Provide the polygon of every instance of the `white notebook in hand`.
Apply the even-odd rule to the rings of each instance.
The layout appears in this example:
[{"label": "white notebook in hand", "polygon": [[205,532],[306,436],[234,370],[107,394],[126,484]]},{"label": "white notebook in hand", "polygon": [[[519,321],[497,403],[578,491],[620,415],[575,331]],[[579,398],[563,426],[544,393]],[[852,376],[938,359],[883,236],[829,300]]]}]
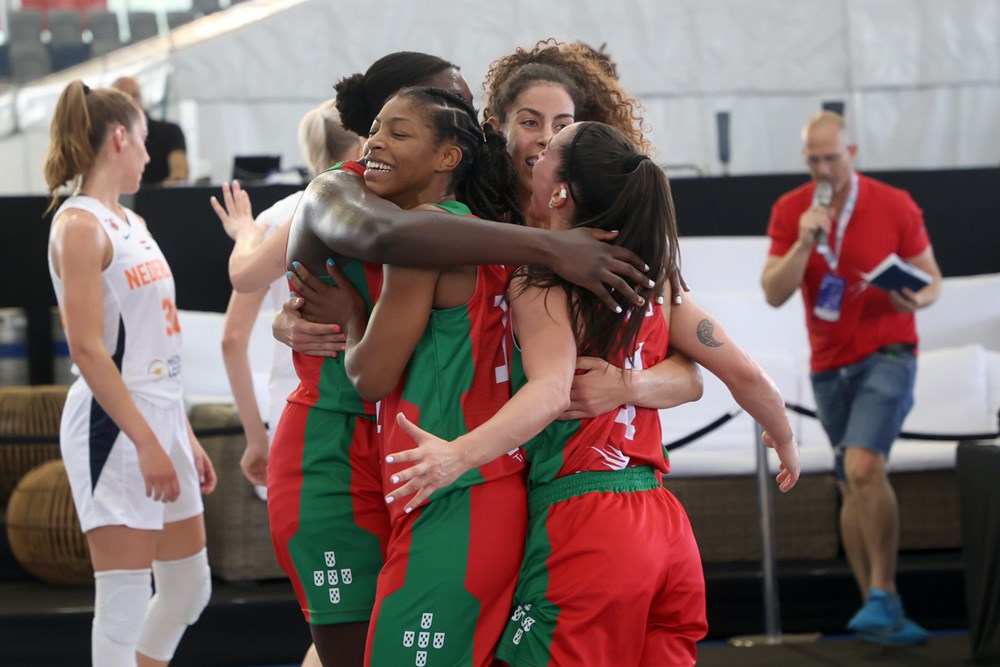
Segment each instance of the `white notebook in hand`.
[{"label": "white notebook in hand", "polygon": [[932,275],[903,260],[896,253],[891,253],[878,265],[868,273],[862,273],[863,280],[867,283],[873,285],[886,292],[899,291],[906,287],[915,292],[932,283]]}]

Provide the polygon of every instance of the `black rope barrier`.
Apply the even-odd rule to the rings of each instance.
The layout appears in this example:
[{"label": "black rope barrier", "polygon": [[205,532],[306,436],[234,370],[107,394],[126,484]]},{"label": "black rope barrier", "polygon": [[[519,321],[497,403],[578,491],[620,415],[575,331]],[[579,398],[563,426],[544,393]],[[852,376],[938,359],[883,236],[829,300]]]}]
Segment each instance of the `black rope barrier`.
[{"label": "black rope barrier", "polygon": [[700,438],[717,429],[741,413],[743,409],[737,408],[721,416],[712,422],[701,428],[679,439],[664,445],[665,449],[669,451],[682,447]]},{"label": "black rope barrier", "polygon": [[[716,430],[741,413],[742,408],[734,408],[711,422],[685,436],[664,445],[668,451],[678,449],[695,441]],[[905,439],[932,441],[988,440],[1000,438],[1000,432],[984,433],[939,434],[918,433],[903,431],[897,437]],[[0,435],[0,445],[11,444],[58,444],[60,436],[56,435],[28,435],[20,436]],[[244,433],[242,426],[227,426],[223,427],[197,429],[193,432],[199,438],[239,435]],[[785,408],[791,411],[814,419],[818,418],[816,411],[791,403],[786,403]]]},{"label": "black rope barrier", "polygon": [[[984,433],[942,434],[917,433],[905,431],[901,431],[897,438],[918,440],[935,441],[987,440],[994,439],[1000,437],[1000,432]],[[785,404],[786,409],[811,418],[818,419],[817,411],[790,403]]]}]

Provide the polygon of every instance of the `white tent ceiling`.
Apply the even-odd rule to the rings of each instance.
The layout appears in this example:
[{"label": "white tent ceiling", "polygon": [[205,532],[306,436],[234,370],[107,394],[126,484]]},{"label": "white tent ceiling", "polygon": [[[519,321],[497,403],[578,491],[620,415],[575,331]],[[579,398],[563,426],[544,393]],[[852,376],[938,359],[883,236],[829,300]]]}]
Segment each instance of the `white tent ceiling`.
[{"label": "white tent ceiling", "polygon": [[476,92],[492,59],[548,36],[605,45],[618,64],[624,86],[644,102],[650,135],[662,163],[695,165],[703,173],[719,173],[715,112],[730,111],[732,128],[731,174],[801,170],[799,127],[825,101],[842,100],[859,146],[861,168],[943,168],[992,165],[1000,161],[1000,3],[996,0],[646,0],[569,0],[488,2],[484,0],[387,0],[372,6],[336,0],[253,0],[180,28],[170,33],[0,96],[0,193],[44,192],[39,168],[48,139],[48,122],[57,94],[71,78],[83,78],[89,85],[105,85],[123,73],[140,77],[148,103],[163,97],[167,118],[180,122],[187,134],[194,175],[227,179],[234,154],[282,154],[285,165],[301,164],[294,133],[302,113],[332,94],[332,83],[394,50],[417,50],[436,54],[459,64]]}]

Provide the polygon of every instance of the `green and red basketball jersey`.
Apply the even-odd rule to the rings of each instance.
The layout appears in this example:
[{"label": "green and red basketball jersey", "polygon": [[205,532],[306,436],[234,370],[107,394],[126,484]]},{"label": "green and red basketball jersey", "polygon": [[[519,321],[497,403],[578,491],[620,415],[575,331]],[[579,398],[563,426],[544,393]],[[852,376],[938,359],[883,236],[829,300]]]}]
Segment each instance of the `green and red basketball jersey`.
[{"label": "green and red basketball jersey", "polygon": [[[368,621],[374,603],[377,578],[383,564],[390,528],[382,486],[379,441],[374,420],[375,406],[362,400],[347,377],[341,355],[335,358],[310,356],[293,352],[293,360],[300,383],[288,399],[271,443],[268,470],[268,508],[272,540],[278,562],[289,576],[306,620],[315,625]],[[351,260],[340,267],[365,299],[370,309],[381,289],[381,266]],[[337,166],[360,176],[364,168],[354,162]],[[330,283],[328,275],[319,278]]]},{"label": "green and red basketball jersey", "polygon": [[[375,406],[361,398],[347,377],[344,367],[344,354],[333,357],[310,356],[293,351],[293,363],[301,384],[287,397],[288,402],[325,410],[355,414],[375,415]],[[365,299],[369,312],[380,294],[382,279],[382,266],[352,259],[339,267],[351,283]],[[329,170],[344,170],[363,177],[365,167],[358,162],[349,161],[340,163]],[[328,276],[322,274],[319,279],[332,283]]]},{"label": "green and red basketball jersey", "polygon": [[[626,404],[611,412],[592,418],[552,422],[546,429],[523,446],[529,466],[528,488],[540,486],[560,477],[584,471],[600,471],[619,470],[634,466],[650,466],[664,474],[669,473],[669,461],[662,440],[658,410]],[[642,370],[654,366],[666,357],[669,340],[669,329],[659,306],[651,303],[646,310],[633,354],[607,360],[613,365],[626,370]],[[511,367],[513,387],[515,391],[527,381],[516,346],[511,339],[507,344],[513,350]]]},{"label": "green and red basketball jersey", "polygon": [[[504,297],[508,271],[503,265],[478,266],[474,293],[464,305],[432,311],[425,330],[412,355],[400,384],[380,402],[379,417],[384,455],[415,448],[416,444],[397,424],[396,415],[400,412],[421,428],[445,440],[452,440],[472,430],[492,417],[510,398],[509,369],[505,351],[507,307]],[[520,450],[513,451],[464,474],[450,486],[435,493],[435,498],[452,490],[520,473],[524,465]],[[459,215],[470,215],[468,207],[455,201],[439,205],[443,209]],[[390,504],[390,514],[395,522],[404,511],[405,502]],[[383,482],[388,491],[395,486],[388,479],[400,466],[386,466]]]}]

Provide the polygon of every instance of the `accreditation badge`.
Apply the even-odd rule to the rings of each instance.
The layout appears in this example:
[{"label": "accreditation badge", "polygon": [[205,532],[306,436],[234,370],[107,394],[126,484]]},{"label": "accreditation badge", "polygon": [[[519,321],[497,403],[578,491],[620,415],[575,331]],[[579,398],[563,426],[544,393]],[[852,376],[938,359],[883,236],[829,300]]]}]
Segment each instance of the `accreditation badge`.
[{"label": "accreditation badge", "polygon": [[829,272],[826,272],[822,279],[817,300],[814,309],[814,316],[825,321],[832,322],[839,321],[842,305],[847,283],[846,279]]}]

